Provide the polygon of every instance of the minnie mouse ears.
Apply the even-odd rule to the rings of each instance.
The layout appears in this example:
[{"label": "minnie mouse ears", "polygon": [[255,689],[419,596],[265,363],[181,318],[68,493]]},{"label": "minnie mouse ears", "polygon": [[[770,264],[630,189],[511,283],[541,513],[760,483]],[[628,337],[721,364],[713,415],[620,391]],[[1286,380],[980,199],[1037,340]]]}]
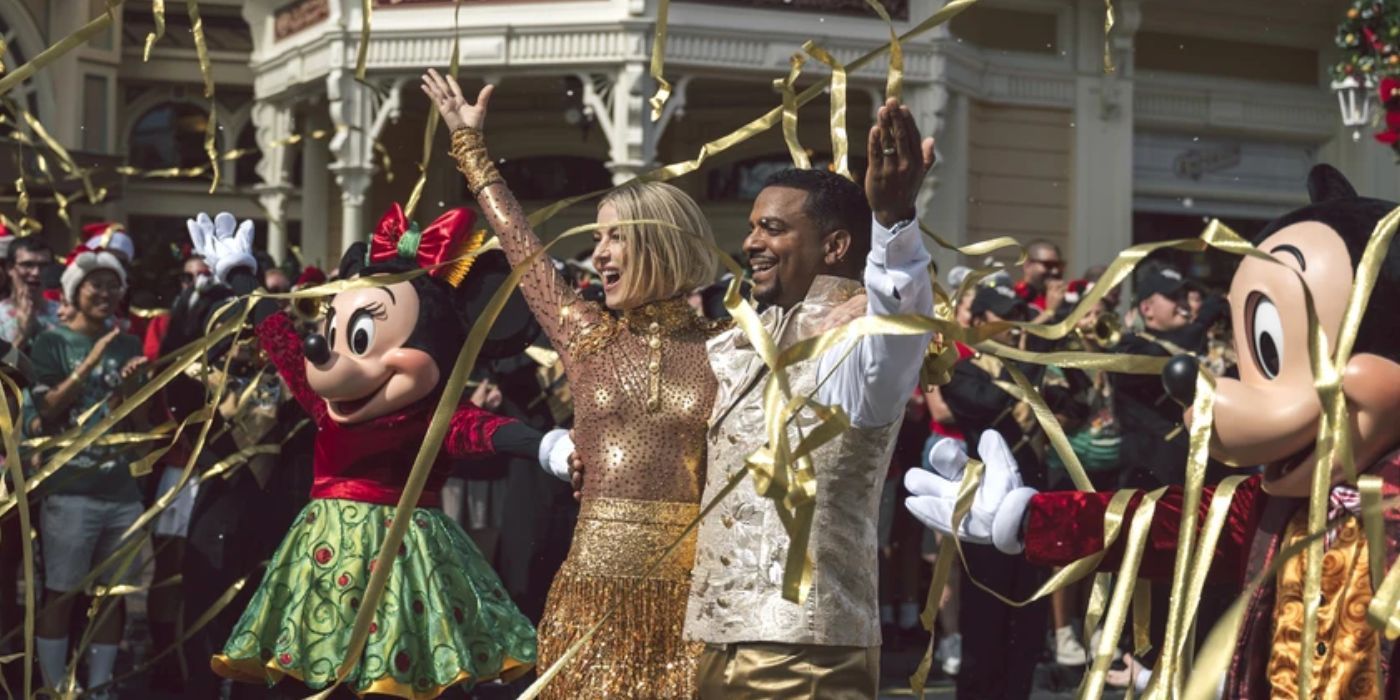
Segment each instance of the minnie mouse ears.
[{"label": "minnie mouse ears", "polygon": [[[482,357],[496,359],[513,356],[523,351],[539,334],[540,328],[518,289],[513,291],[491,328],[481,352]],[[457,290],[458,309],[469,328],[484,315],[486,306],[511,272],[510,264],[504,253],[497,249],[479,255],[471,270]]]},{"label": "minnie mouse ears", "polygon": [[1315,203],[1345,199],[1353,199],[1358,197],[1358,193],[1342,173],[1332,166],[1325,164],[1320,164],[1313,167],[1309,174],[1307,184],[1311,202]]}]

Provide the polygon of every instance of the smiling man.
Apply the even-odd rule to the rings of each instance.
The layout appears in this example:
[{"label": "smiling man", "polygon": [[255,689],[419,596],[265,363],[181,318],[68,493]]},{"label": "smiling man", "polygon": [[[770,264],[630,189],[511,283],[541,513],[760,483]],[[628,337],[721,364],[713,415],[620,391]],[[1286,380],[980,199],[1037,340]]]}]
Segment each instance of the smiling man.
[{"label": "smiling man", "polygon": [[[120,404],[126,391],[137,383],[145,361],[139,339],[116,328],[113,315],[125,290],[125,273],[117,258],[107,252],[79,251],[68,264],[62,277],[64,294],[76,311],[67,323],[42,332],[33,341],[32,358],[36,382],[31,391],[35,408],[53,434],[98,423]],[[47,604],[39,616],[36,629],[37,652],[46,686],[56,689],[63,679],[68,659],[68,628],[75,597],[62,597],[67,593],[81,593],[84,580],[95,565],[113,556],[124,543],[123,534],[140,516],[142,493],[118,447],[93,445],[80,452],[42,484],[41,528]],[[95,688],[110,680],[122,632],[122,607],[104,619],[97,627],[87,653],[87,688]],[[109,570],[98,578],[105,585],[136,582],[139,566],[120,571]],[[136,429],[144,429],[135,413],[130,420]],[[107,698],[104,690],[92,695]]]},{"label": "smiling man", "polygon": [[[848,429],[810,455],[818,489],[807,554],[813,565],[808,596],[801,604],[784,599],[782,586],[790,539],[772,502],[746,478],[701,523],[685,630],[686,638],[706,644],[698,669],[701,698],[874,697],[877,689],[880,635],[877,595],[877,509],[883,481],[907,396],[914,386],[928,335],[863,337],[784,370],[794,395],[815,391],[817,403],[843,408],[851,423]],[[882,107],[869,139],[870,162],[864,188],[836,174],[818,170],[788,170],[773,175],[755,201],[744,247],[753,270],[754,298],[766,306],[760,320],[781,349],[819,333],[835,308],[864,293],[867,314],[931,314],[933,298],[925,249],[917,226],[914,199],[933,159],[931,139],[922,142],[909,110],[892,100]],[[767,440],[763,388],[769,372],[741,330],[734,329],[711,340],[708,356],[720,383],[708,439],[708,468],[704,502],[708,502]],[[820,422],[813,412],[805,409],[794,419],[789,434],[794,443]]]}]

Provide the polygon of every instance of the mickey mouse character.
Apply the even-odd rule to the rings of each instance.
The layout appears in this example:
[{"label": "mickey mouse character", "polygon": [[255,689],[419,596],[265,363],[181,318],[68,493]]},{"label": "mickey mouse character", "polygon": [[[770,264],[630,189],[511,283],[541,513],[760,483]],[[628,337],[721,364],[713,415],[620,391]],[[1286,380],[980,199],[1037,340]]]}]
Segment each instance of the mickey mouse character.
[{"label": "mickey mouse character", "polygon": [[[262,348],[316,427],[312,497],[272,558],[260,586],[212,666],[216,673],[237,680],[274,684],[287,675],[313,689],[327,686],[346,657],[355,615],[409,473],[468,328],[457,309],[463,306],[454,288],[467,266],[445,264],[479,247],[480,237],[471,235],[472,212],[454,209],[420,231],[395,204],[380,222],[370,245],[356,244],[347,251],[340,265],[341,279],[423,270],[427,273],[387,285],[348,290],[332,297],[320,330],[301,340],[291,320],[271,299],[259,301],[253,313]],[[463,402],[453,414],[445,442],[414,512],[361,658],[343,682],[358,695],[370,693],[410,698],[434,698],[451,686],[519,676],[531,667],[536,659],[536,632],[507,596],[499,579],[461,528],[439,510],[438,494],[454,460],[504,454],[534,458],[547,453],[561,431],[544,438],[530,427]],[[212,222],[204,213],[188,224],[196,247],[219,279],[241,295],[257,288],[250,221],[235,227],[234,216],[222,212]]]},{"label": "mickey mouse character", "polygon": [[[1234,495],[1209,574],[1211,580],[1242,585],[1267,569],[1281,549],[1306,537],[1307,495],[1315,464],[1314,446],[1322,411],[1310,366],[1304,284],[1313,297],[1320,327],[1329,343],[1337,337],[1360,259],[1376,223],[1398,204],[1359,196],[1341,174],[1329,165],[1317,165],[1309,175],[1311,203],[1270,223],[1255,239],[1256,247],[1282,264],[1245,257],[1235,273],[1229,295],[1236,347],[1241,355],[1239,380],[1218,378],[1211,447],[1212,455],[1239,465],[1264,465],[1264,472],[1243,482]],[[1338,464],[1330,465],[1332,484],[1315,649],[1299,649],[1304,617],[1303,590],[1306,552],[1290,560],[1250,598],[1225,687],[1225,698],[1297,697],[1301,654],[1314,654],[1313,698],[1400,697],[1397,647],[1365,622],[1365,611],[1373,595],[1367,547],[1359,516],[1358,495]],[[986,476],[957,535],[962,541],[992,543],[1007,554],[1024,553],[1031,562],[1061,566],[1103,549],[1103,517],[1113,493],[1039,492],[1023,486],[1015,461],[1000,435],[988,430],[979,443]],[[1343,376],[1355,462],[1362,472],[1383,478],[1383,499],[1400,494],[1400,339],[1394,325],[1400,298],[1400,246],[1389,247]],[[906,475],[907,508],[929,527],[948,534],[961,471],[968,457],[947,440],[931,449],[933,471],[913,470]],[[1173,486],[1157,504],[1139,575],[1167,580],[1172,574],[1182,502],[1181,488]],[[1172,362],[1164,378],[1176,399],[1189,403],[1195,365]],[[1400,510],[1384,512],[1387,567],[1400,551]],[[1125,539],[1117,539],[1100,566],[1116,568]],[[1134,496],[1125,517],[1130,518],[1142,494]],[[1202,516],[1213,491],[1208,488],[1202,499]]]}]

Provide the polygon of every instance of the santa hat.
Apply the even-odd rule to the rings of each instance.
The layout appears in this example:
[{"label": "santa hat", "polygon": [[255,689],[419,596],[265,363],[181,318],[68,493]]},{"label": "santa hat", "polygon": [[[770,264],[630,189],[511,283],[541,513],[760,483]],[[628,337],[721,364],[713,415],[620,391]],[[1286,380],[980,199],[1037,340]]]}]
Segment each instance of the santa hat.
[{"label": "santa hat", "polygon": [[11,244],[16,238],[11,230],[6,224],[0,223],[0,259],[6,259],[8,255],[8,251]]},{"label": "santa hat", "polygon": [[316,285],[325,283],[327,278],[324,272],[317,267],[313,266],[308,266],[301,272],[296,281],[294,286],[299,288],[303,286]]},{"label": "santa hat", "polygon": [[105,269],[116,273],[123,287],[126,283],[126,274],[121,262],[114,254],[105,250],[89,250],[81,246],[69,256],[68,264],[61,277],[62,289],[70,304],[76,304],[78,288],[86,277],[94,272]]},{"label": "santa hat", "polygon": [[134,259],[135,255],[134,242],[120,223],[108,222],[96,222],[82,227],[84,239],[84,247],[90,250],[96,250],[103,249],[124,254],[128,260]]}]

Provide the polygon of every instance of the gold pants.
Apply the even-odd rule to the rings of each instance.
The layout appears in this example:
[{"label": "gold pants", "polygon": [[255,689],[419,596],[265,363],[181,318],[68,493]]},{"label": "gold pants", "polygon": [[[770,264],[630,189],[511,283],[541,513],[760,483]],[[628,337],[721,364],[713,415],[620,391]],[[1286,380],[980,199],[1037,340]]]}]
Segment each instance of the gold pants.
[{"label": "gold pants", "polygon": [[879,664],[879,647],[825,646],[771,643],[742,643],[725,645],[707,645],[700,658],[698,670],[699,695],[702,700],[792,700],[805,699],[828,700],[865,700],[875,698],[878,690]]}]

